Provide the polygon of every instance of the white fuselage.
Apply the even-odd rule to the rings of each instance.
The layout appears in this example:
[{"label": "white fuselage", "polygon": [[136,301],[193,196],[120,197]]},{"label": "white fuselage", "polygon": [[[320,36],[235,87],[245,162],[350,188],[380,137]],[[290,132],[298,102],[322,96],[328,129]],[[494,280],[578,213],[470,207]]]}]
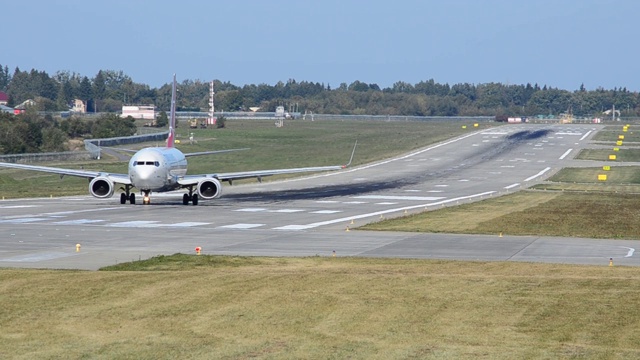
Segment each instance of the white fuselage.
[{"label": "white fuselage", "polygon": [[152,191],[157,192],[170,191],[179,188],[178,179],[186,174],[187,168],[187,161],[183,153],[179,150],[175,148],[168,148],[154,147],[143,149],[134,154],[129,162],[128,173],[131,182],[133,186],[143,191]]}]

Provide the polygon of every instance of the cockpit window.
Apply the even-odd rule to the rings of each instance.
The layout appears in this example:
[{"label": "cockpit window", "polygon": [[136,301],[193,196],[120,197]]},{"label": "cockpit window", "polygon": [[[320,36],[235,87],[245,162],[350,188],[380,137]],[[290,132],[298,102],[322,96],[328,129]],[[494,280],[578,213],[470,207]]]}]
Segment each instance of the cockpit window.
[{"label": "cockpit window", "polygon": [[160,165],[159,161],[135,161],[137,162],[133,162],[133,166],[140,165],[147,165],[152,166],[159,167]]}]

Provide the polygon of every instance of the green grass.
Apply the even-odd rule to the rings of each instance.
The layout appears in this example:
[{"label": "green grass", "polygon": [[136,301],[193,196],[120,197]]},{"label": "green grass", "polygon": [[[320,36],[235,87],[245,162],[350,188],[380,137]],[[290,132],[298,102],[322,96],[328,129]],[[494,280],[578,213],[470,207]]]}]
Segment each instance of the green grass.
[{"label": "green grass", "polygon": [[[610,161],[612,166],[617,162],[640,162],[640,149],[634,148],[621,148],[617,151],[614,151],[612,147],[612,149],[582,149],[576,157],[576,159],[583,160]],[[609,155],[615,155],[617,159],[613,160],[609,160]]]},{"label": "green grass", "polygon": [[[472,131],[473,127],[463,129],[460,121],[406,122],[365,121],[288,121],[283,128],[276,128],[271,121],[249,120],[229,120],[225,129],[189,129],[183,124],[178,130],[178,138],[182,143],[176,146],[184,152],[192,152],[250,147],[250,150],[231,153],[189,158],[189,173],[193,174],[330,165],[339,165],[348,162],[356,138],[358,142],[354,165],[380,160]],[[88,180],[66,176],[62,179],[57,175],[10,169],[0,169],[0,196],[6,198],[62,196],[88,193]],[[46,163],[51,166],[127,173],[127,164],[106,157],[100,160],[81,162]],[[139,149],[144,146],[163,145],[154,143],[128,145],[127,148]],[[198,144],[188,144],[189,133],[193,134]],[[495,126],[495,123],[481,123],[479,129]]]},{"label": "green grass", "polygon": [[[554,265],[500,262],[496,263],[354,258],[236,258],[176,255],[150,261],[148,271],[100,271],[0,270],[0,357],[6,359],[82,359],[162,359],[177,358],[200,359],[423,359],[511,359],[524,358],[569,359],[588,358],[627,359],[640,357],[640,283],[636,268]],[[145,270],[144,262],[137,269]]]},{"label": "green grass", "polygon": [[610,142],[614,143],[618,140],[620,135],[624,136],[623,142],[640,142],[640,127],[636,125],[629,126],[626,132],[622,131],[625,124],[621,124],[619,125],[610,125],[601,130],[593,136],[592,140],[600,142]]}]

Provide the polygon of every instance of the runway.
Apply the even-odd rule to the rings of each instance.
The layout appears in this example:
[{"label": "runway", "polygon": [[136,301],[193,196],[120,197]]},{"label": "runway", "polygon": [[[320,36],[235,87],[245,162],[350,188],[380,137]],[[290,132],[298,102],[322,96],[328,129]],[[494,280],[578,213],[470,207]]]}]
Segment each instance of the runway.
[{"label": "runway", "polygon": [[478,200],[517,191],[543,180],[564,166],[585,166],[572,158],[586,145],[601,125],[542,125],[520,124],[478,131],[387,160],[339,171],[283,181],[224,187],[221,198],[191,206],[182,205],[182,192],[152,195],[152,205],[121,205],[116,197],[104,200],[87,196],[47,199],[25,199],[0,201],[0,267],[95,269],[117,263],[176,253],[194,253],[195,247],[201,247],[204,254],[271,256],[353,256],[564,263],[608,265],[610,257],[619,265],[640,265],[635,249],[640,249],[640,241],[533,237],[377,232],[346,230],[380,219]]}]

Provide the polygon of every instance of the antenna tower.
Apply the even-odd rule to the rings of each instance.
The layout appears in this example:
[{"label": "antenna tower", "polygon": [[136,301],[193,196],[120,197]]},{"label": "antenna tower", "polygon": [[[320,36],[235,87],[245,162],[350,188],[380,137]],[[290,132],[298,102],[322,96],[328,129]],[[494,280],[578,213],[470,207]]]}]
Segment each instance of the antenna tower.
[{"label": "antenna tower", "polygon": [[209,109],[207,123],[209,125],[215,125],[217,120],[214,115],[214,86],[214,81],[210,81],[210,90]]}]

